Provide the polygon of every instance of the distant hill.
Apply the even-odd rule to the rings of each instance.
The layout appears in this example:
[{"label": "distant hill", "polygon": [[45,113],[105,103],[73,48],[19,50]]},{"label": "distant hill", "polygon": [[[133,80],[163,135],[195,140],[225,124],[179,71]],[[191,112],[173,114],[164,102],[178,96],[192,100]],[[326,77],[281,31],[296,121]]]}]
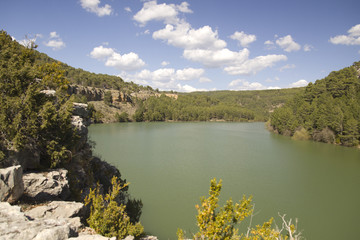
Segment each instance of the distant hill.
[{"label": "distant hill", "polygon": [[348,146],[355,146],[359,144],[360,136],[360,62],[355,62],[352,66],[336,71],[331,72],[325,79],[318,80],[313,84],[311,83],[306,87],[304,92],[298,94],[289,101],[283,106],[275,110],[270,118],[270,123],[274,131],[284,135],[291,136],[302,139],[312,139],[316,141],[332,143]]},{"label": "distant hill", "polygon": [[[170,92],[172,93],[161,92],[153,89],[149,86],[143,86],[130,82],[125,82],[121,77],[104,74],[97,74],[86,71],[82,69],[72,67],[35,50],[35,64],[40,66],[49,63],[56,63],[60,65],[64,75],[71,86],[68,91],[73,97],[78,102],[90,103],[91,107],[97,110],[96,121],[105,122],[123,121],[124,117],[119,118],[120,115],[125,116],[125,121],[267,121],[270,115],[277,107],[281,106],[294,95],[303,92],[304,88],[274,90],[252,91],[223,91],[182,93]],[[105,100],[105,94],[109,94],[111,99]],[[25,47],[18,44],[20,49]]]}]

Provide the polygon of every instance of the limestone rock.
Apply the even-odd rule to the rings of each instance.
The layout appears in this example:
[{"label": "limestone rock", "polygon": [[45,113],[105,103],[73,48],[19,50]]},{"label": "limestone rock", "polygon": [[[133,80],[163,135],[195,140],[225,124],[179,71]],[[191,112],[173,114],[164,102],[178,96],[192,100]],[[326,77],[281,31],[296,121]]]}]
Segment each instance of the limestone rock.
[{"label": "limestone rock", "polygon": [[58,240],[67,239],[78,234],[72,232],[70,226],[64,220],[44,219],[30,219],[25,216],[25,214],[20,211],[20,207],[16,206],[12,206],[8,203],[4,202],[0,202],[0,239],[5,240],[21,239],[22,240],[45,239],[54,239]]},{"label": "limestone rock", "polygon": [[80,136],[87,136],[88,131],[87,127],[87,123],[84,120],[84,119],[79,116],[72,116],[71,124],[76,128]]},{"label": "limestone rock", "polygon": [[140,240],[157,240],[159,239],[155,236],[147,236],[140,238]]},{"label": "limestone rock", "polygon": [[83,226],[80,218],[82,218],[84,213],[84,204],[77,202],[54,201],[47,204],[33,208],[25,212],[26,216],[32,219],[49,219],[63,221],[70,228],[72,232],[78,232],[81,227]]},{"label": "limestone rock", "polygon": [[51,97],[55,96],[56,92],[55,90],[41,90],[40,93],[42,93],[46,95],[47,96]]},{"label": "limestone rock", "polygon": [[87,107],[88,109],[88,105],[83,103],[73,103],[73,115],[82,117],[83,118],[87,118],[89,117],[89,113]]},{"label": "limestone rock", "polygon": [[35,172],[30,173],[26,173],[23,175],[24,189],[24,197],[31,200],[40,201],[62,200],[66,200],[70,195],[69,184],[68,185],[67,175],[68,171],[64,169],[56,169],[58,170],[53,170],[46,172],[35,173]]},{"label": "limestone rock", "polygon": [[6,201],[12,203],[18,200],[22,195],[24,191],[24,185],[22,180],[23,172],[22,168],[20,165],[16,165],[18,166],[15,166],[3,169],[0,169],[0,201]]},{"label": "limestone rock", "polygon": [[44,205],[33,208],[25,212],[26,216],[33,218],[45,218],[49,219],[49,218],[53,219],[70,218],[78,217],[82,217],[83,212],[84,204],[77,202],[57,201],[53,201],[49,203]]},{"label": "limestone rock", "polygon": [[87,234],[85,235],[80,235],[77,237],[69,238],[69,240],[116,240],[116,237],[114,237],[110,238],[106,237],[96,234],[97,235],[91,235]]}]

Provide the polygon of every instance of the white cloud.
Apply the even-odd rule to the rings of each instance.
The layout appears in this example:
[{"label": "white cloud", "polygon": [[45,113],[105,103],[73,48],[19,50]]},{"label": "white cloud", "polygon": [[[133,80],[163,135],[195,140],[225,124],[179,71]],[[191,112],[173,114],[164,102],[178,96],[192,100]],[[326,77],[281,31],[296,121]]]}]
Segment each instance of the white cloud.
[{"label": "white cloud", "polygon": [[185,13],[189,13],[193,12],[188,8],[189,6],[188,2],[184,2],[179,5],[162,3],[163,4],[157,4],[156,0],[151,1],[145,2],[142,9],[134,15],[133,19],[138,22],[141,26],[145,26],[149,21],[155,20],[159,21],[163,21],[167,23],[173,24],[179,21],[178,14],[181,12]]},{"label": "white cloud", "polygon": [[54,31],[55,32],[50,32],[50,38],[59,38],[59,35]]},{"label": "white cloud", "polygon": [[348,30],[348,35],[338,35],[334,37],[331,37],[329,41],[330,42],[333,44],[352,45],[360,45],[360,24],[357,24]]},{"label": "white cloud", "polygon": [[113,67],[125,71],[132,71],[137,70],[141,68],[145,65],[145,62],[141,59],[139,57],[136,53],[130,52],[131,53],[121,55],[111,48],[106,48],[102,46],[98,46],[100,47],[95,47],[91,53],[90,54],[91,57],[100,60],[104,60],[106,66]]},{"label": "white cloud", "polygon": [[200,77],[199,82],[201,83],[205,83],[212,82],[212,80],[206,77]]},{"label": "white cloud", "polygon": [[300,80],[296,82],[290,84],[289,86],[292,88],[302,87],[307,86],[309,82],[303,79],[301,80]]},{"label": "white cloud", "polygon": [[177,70],[176,73],[176,79],[183,81],[186,81],[195,79],[199,79],[204,73],[205,72],[204,69],[186,68],[182,70]]},{"label": "white cloud", "polygon": [[165,61],[164,60],[161,64],[162,66],[166,66],[170,64],[169,62]]},{"label": "white cloud", "polygon": [[229,86],[231,90],[256,90],[273,89],[277,89],[280,87],[267,87],[262,84],[258,82],[249,82],[245,80],[241,79],[237,79],[230,82],[228,86]]},{"label": "white cloud", "polygon": [[178,81],[188,81],[196,79],[203,79],[202,75],[204,74],[204,69],[198,69],[190,68],[180,69],[176,70],[172,68],[162,68],[154,71],[150,71],[146,69],[141,71],[134,74],[129,74],[125,72],[122,73],[121,76],[125,81],[132,81],[136,83],[146,85],[150,85],[155,88],[158,88],[162,90],[172,90],[184,92],[201,91],[206,91],[206,89],[197,89],[187,84],[183,85]]},{"label": "white cloud", "polygon": [[266,82],[270,82],[268,83],[272,82],[276,82],[280,81],[280,78],[278,77],[274,77],[274,79],[268,78],[264,81]]},{"label": "white cloud", "polygon": [[300,44],[296,43],[292,38],[291,35],[287,35],[287,36],[280,38],[276,40],[276,44],[281,47],[284,51],[288,52],[297,51],[301,49],[301,48]]},{"label": "white cloud", "polygon": [[184,50],[183,56],[187,59],[197,62],[199,62],[208,67],[220,67],[226,65],[237,63],[240,64],[247,60],[249,55],[249,50],[247,49],[246,48],[238,52],[235,52],[230,50],[226,48],[219,50],[196,49],[194,49]]},{"label": "white cloud", "polygon": [[282,72],[287,69],[292,69],[296,67],[294,64],[287,64],[283,66],[278,70],[281,72]]},{"label": "white cloud", "polygon": [[306,52],[308,52],[313,51],[311,50],[315,48],[311,45],[307,44],[305,44],[303,48],[303,50]]},{"label": "white cloud", "polygon": [[288,58],[284,55],[267,55],[265,56],[259,56],[252,59],[248,59],[245,61],[239,64],[235,64],[231,66],[225,67],[224,69],[228,74],[233,75],[245,75],[256,74],[257,72],[269,67],[273,66],[276,62],[280,61],[284,61]]},{"label": "white cloud", "polygon": [[48,41],[44,43],[47,47],[52,47],[54,51],[55,50],[58,50],[66,46],[65,45],[65,44],[58,34],[54,31],[55,32],[50,32],[49,36],[49,40]]},{"label": "white cloud", "polygon": [[[277,55],[259,56],[253,59],[249,59],[250,51],[246,48],[236,51],[229,50],[225,41],[219,38],[217,30],[213,30],[210,26],[205,26],[195,29],[185,20],[179,17],[179,13],[188,13],[192,12],[189,8],[188,2],[183,2],[179,5],[162,3],[158,4],[156,0],[145,2],[142,9],[134,15],[133,19],[138,22],[141,26],[145,26],[150,21],[156,20],[164,22],[165,27],[159,30],[153,32],[152,37],[156,40],[162,40],[169,45],[181,48],[183,49],[183,57],[188,60],[201,63],[204,67],[219,68],[224,68],[225,72],[232,75],[238,75],[255,74],[259,71],[272,66],[275,62],[288,59],[283,55]],[[256,36],[240,32],[236,32],[229,37],[240,42],[240,46],[246,46],[256,40]]]},{"label": "white cloud", "polygon": [[158,30],[153,33],[153,39],[160,39],[166,41],[170,45],[186,49],[194,49],[198,48],[211,49],[220,49],[226,47],[226,42],[218,38],[218,32],[212,30],[212,28],[208,26],[204,26],[198,29],[191,28],[190,24],[183,21],[175,25],[167,24],[164,29]]},{"label": "white cloud", "polygon": [[248,47],[249,44],[255,41],[256,41],[256,36],[254,35],[244,33],[243,31],[241,32],[236,31],[233,35],[230,36],[230,38],[234,40],[238,40],[240,45],[240,46],[244,47]]},{"label": "white cloud", "polygon": [[132,11],[130,7],[126,7],[123,9],[127,12],[131,13]]},{"label": "white cloud", "polygon": [[104,59],[111,56],[115,51],[111,48],[106,48],[102,46],[98,46],[100,47],[95,47],[91,53],[90,54],[91,57],[97,59]]},{"label": "white cloud", "polygon": [[109,15],[113,12],[112,8],[110,5],[106,4],[102,7],[99,6],[100,2],[100,0],[80,0],[80,1],[82,8],[89,12],[95,13],[96,15],[100,17],[104,16]]}]

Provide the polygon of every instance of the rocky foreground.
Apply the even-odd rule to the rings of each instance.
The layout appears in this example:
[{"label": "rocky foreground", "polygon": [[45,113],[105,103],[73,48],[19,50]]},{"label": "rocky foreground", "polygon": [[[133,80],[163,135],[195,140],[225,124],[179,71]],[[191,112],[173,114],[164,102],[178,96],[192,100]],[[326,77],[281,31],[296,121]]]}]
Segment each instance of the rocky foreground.
[{"label": "rocky foreground", "polygon": [[[86,104],[74,104],[73,126],[77,129],[80,137],[76,152],[71,161],[66,168],[42,170],[38,169],[39,160],[36,153],[31,154],[20,152],[14,153],[13,157],[6,162],[7,166],[0,169],[0,240],[17,240],[59,240],[70,239],[95,240],[116,239],[115,237],[109,238],[96,234],[94,230],[84,225],[89,214],[89,210],[83,203],[69,200],[77,199],[81,201],[91,188],[95,187],[98,182],[105,191],[111,186],[111,179],[114,175],[120,177],[120,172],[114,167],[96,157],[92,156],[91,149],[87,142],[88,113]],[[141,240],[156,240],[156,237],[148,236]],[[127,236],[126,240],[132,240],[133,236]]]}]

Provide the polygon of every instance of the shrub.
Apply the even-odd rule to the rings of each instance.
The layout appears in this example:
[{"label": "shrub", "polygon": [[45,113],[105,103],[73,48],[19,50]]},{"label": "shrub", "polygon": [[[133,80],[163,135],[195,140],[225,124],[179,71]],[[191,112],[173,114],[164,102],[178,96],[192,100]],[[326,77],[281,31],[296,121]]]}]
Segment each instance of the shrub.
[{"label": "shrub", "polygon": [[310,138],[310,136],[306,129],[305,130],[302,126],[300,129],[296,130],[292,138],[295,140],[309,140]]},{"label": "shrub", "polygon": [[[216,179],[212,179],[210,183],[210,189],[208,198],[201,197],[201,204],[196,206],[198,212],[197,219],[197,224],[199,231],[193,236],[193,240],[259,240],[263,239],[270,240],[301,240],[301,232],[297,232],[297,220],[295,225],[291,223],[293,220],[285,221],[285,215],[279,215],[282,220],[282,227],[279,229],[276,225],[276,229],[272,228],[273,218],[263,224],[262,226],[258,225],[254,228],[248,227],[248,233],[239,235],[236,225],[242,222],[247,217],[252,215],[253,211],[253,207],[251,203],[251,197],[249,198],[244,197],[239,203],[233,204],[233,202],[230,198],[226,203],[225,206],[218,210],[218,205],[219,197],[222,185],[221,180],[217,183]],[[178,229],[177,234],[179,240],[187,239],[183,230]],[[284,231],[285,235],[282,234]]]},{"label": "shrub", "polygon": [[98,185],[95,189],[91,189],[89,195],[85,199],[85,205],[91,204],[91,212],[89,217],[87,221],[90,227],[92,228],[98,233],[106,237],[116,237],[122,239],[129,235],[136,237],[138,237],[142,235],[144,231],[143,226],[139,222],[134,224],[130,222],[130,218],[126,212],[126,207],[123,203],[119,205],[116,201],[116,198],[121,194],[121,190],[129,184],[121,184],[115,176],[112,179],[112,188],[110,192],[104,196],[100,192],[100,186]]}]

